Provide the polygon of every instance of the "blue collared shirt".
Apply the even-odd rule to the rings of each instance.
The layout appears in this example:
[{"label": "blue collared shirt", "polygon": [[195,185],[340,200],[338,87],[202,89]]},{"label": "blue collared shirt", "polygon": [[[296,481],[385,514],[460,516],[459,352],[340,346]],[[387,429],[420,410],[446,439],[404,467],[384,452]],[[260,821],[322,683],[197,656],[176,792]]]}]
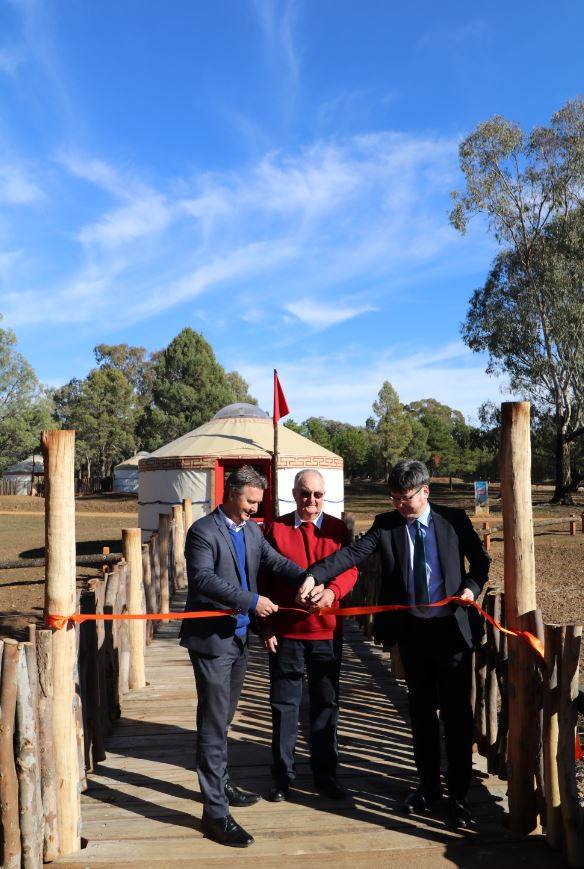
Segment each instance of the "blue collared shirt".
[{"label": "blue collared shirt", "polygon": [[[245,562],[245,538],[242,536],[242,546],[236,547],[236,540],[233,541],[237,553],[242,586],[245,590],[249,590],[249,584]],[[219,512],[227,527],[228,531],[232,534],[243,534],[243,530],[246,523],[245,520],[241,523],[237,524],[229,517],[223,511],[219,505]],[[249,616],[240,614],[237,617],[237,623],[236,634],[241,635],[247,632],[247,627],[249,624]],[[249,611],[254,611],[257,605],[259,597],[258,593],[253,593],[252,601],[250,606]]]},{"label": "blue collared shirt", "polygon": [[[429,598],[430,603],[439,601],[446,597],[445,587],[440,562],[434,524],[429,503],[422,514],[416,519],[420,520],[424,541]],[[408,519],[404,530],[408,546],[408,571],[407,582],[408,604],[413,605],[415,601],[413,562],[414,562],[414,548],[416,531],[414,519]],[[452,610],[450,605],[440,607],[426,607],[416,608],[411,611],[414,616],[425,618],[443,617],[451,614]]]}]

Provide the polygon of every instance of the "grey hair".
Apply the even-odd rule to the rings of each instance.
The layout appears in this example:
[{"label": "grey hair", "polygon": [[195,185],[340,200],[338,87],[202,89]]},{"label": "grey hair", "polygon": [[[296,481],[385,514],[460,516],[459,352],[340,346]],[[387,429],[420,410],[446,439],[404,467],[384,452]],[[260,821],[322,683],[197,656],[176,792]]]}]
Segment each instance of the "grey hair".
[{"label": "grey hair", "polygon": [[325,483],[324,477],[321,472],[316,469],[304,468],[296,473],[294,480],[293,489],[296,490],[296,489],[306,475],[310,474],[314,474],[318,476],[322,481],[324,489]]},{"label": "grey hair", "polygon": [[265,477],[258,472],[253,467],[244,465],[234,470],[229,476],[225,488],[233,489],[239,493],[248,485],[259,489],[266,490],[268,485]]},{"label": "grey hair", "polygon": [[388,478],[388,484],[390,492],[402,492],[412,489],[419,488],[424,485],[429,485],[430,479],[428,468],[422,462],[414,460],[401,460],[395,464],[389,473]]}]

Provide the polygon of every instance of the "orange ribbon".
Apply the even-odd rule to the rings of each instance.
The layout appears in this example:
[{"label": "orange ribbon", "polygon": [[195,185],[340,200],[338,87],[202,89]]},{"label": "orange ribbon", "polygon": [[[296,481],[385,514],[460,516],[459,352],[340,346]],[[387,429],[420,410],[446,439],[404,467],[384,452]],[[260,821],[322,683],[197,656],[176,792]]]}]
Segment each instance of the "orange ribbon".
[{"label": "orange ribbon", "polygon": [[[106,613],[76,613],[69,616],[47,614],[45,619],[48,626],[60,630],[70,623],[82,623],[87,621],[152,620],[175,620],[220,617],[238,614],[233,610],[200,610],[202,611],[163,613]],[[528,631],[515,630],[504,627],[474,601],[470,601],[457,596],[449,596],[439,602],[424,604],[417,606],[437,607],[452,603],[473,607],[500,632],[525,640],[541,659],[544,660],[544,645],[537,637]],[[415,608],[411,605],[397,604],[393,605],[379,605],[348,607],[329,607],[320,609],[318,614],[341,616],[346,617],[398,611],[405,611]],[[576,734],[575,754],[576,760],[584,759],[584,751]],[[280,607],[281,611],[307,614],[307,610],[298,608]]]},{"label": "orange ribbon", "polygon": [[[77,613],[67,616],[47,614],[46,619],[47,626],[62,629],[68,623],[82,623],[86,621],[151,620],[175,620],[220,617],[238,614],[233,610],[203,610],[199,611],[164,613]],[[543,660],[544,654],[543,643],[535,636],[529,632],[505,628],[475,602],[464,599],[458,596],[449,596],[440,601],[416,606],[437,607],[452,603],[473,607],[498,630],[508,635],[523,638]],[[331,615],[345,617],[399,611],[405,611],[415,608],[411,605],[396,604],[394,605],[379,605],[348,607],[337,606],[322,608],[318,611],[320,615]],[[308,610],[296,608],[283,607],[279,609],[284,612],[296,612],[306,616]]]}]

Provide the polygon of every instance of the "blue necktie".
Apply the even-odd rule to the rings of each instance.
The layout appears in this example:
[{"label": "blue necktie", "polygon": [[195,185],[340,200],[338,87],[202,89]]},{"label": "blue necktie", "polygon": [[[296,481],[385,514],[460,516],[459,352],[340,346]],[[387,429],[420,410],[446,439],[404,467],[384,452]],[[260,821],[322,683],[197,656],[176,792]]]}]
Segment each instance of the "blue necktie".
[{"label": "blue necktie", "polygon": [[415,603],[420,604],[429,603],[428,585],[424,539],[421,522],[416,519],[414,524],[415,528],[414,553],[413,563],[414,585]]}]

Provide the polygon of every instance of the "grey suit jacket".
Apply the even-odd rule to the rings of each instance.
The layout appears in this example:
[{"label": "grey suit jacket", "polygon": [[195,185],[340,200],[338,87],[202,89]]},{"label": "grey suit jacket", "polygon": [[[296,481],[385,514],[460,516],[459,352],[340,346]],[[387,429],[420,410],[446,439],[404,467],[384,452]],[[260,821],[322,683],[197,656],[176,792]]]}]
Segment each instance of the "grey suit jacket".
[{"label": "grey suit jacket", "polygon": [[[397,510],[377,515],[371,529],[357,541],[312,566],[309,571],[318,583],[326,582],[339,573],[359,564],[376,551],[381,555],[382,579],[378,604],[407,604],[408,551],[404,530],[405,520]],[[488,577],[490,559],[464,510],[431,504],[439,556],[447,596],[455,595],[467,586],[477,597]],[[393,645],[408,629],[407,620],[398,613],[376,614],[374,621],[374,633],[377,639],[387,645]],[[469,646],[478,641],[482,628],[480,618],[473,608],[456,606],[454,614],[459,630]],[[465,558],[470,566],[466,571]]]},{"label": "grey suit jacket", "polygon": [[[293,562],[279,554],[265,539],[261,530],[255,522],[249,520],[244,527],[246,547],[246,568],[249,592],[242,588],[236,553],[226,525],[218,509],[194,522],[188,532],[185,549],[188,578],[188,592],[185,611],[208,610],[235,610],[242,613],[250,610],[257,590],[257,576],[260,566],[274,572],[295,587],[300,587],[305,571]],[[236,625],[236,616],[183,620],[180,632],[180,643],[184,646],[203,655],[214,656],[221,654],[231,644]],[[254,614],[250,613],[253,628],[255,624]]]}]

